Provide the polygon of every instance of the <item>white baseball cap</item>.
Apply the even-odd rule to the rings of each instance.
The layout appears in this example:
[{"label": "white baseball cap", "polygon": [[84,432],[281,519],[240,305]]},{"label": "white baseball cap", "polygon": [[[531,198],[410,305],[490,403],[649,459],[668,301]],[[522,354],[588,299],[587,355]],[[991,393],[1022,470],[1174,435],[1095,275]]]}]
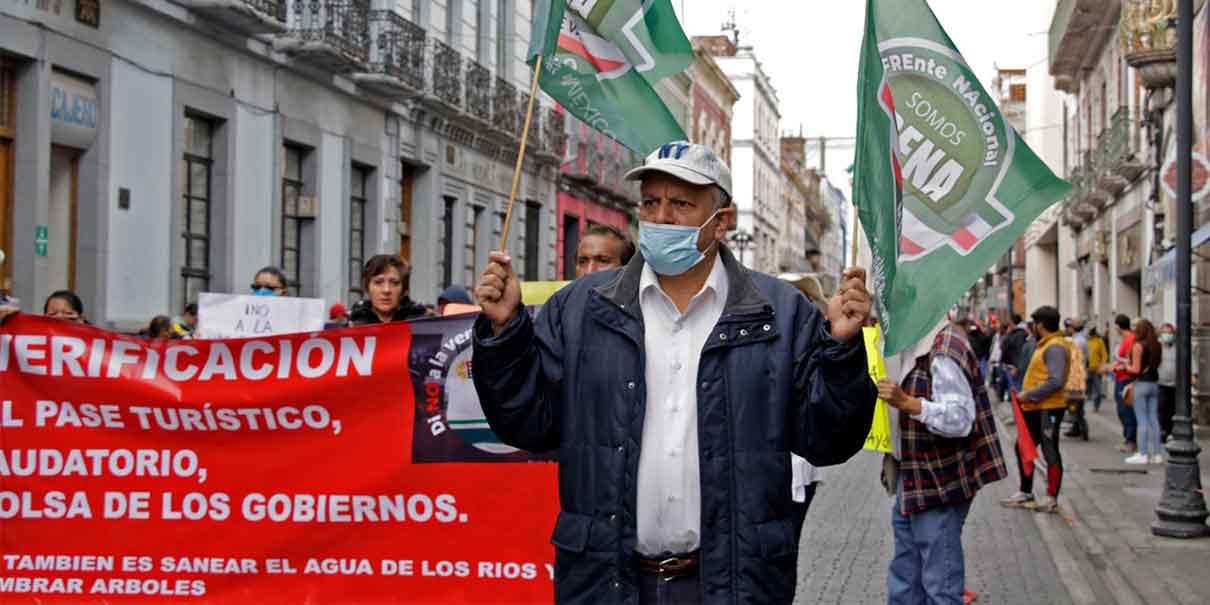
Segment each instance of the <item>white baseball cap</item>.
[{"label": "white baseball cap", "polygon": [[670,175],[695,185],[716,185],[724,191],[728,198],[732,197],[730,169],[709,147],[684,141],[675,141],[661,146],[647,156],[643,165],[630,170],[625,176],[625,180],[640,180],[650,172],[658,172]]}]

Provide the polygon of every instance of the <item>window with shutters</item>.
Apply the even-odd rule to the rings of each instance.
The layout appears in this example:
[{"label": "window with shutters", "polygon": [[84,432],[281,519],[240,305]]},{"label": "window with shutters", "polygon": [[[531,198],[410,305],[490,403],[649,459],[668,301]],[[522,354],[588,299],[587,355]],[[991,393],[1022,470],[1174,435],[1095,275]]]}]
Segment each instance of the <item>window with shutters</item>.
[{"label": "window with shutters", "polygon": [[184,121],[184,142],[182,191],[185,250],[182,270],[184,303],[197,302],[200,293],[209,290],[211,277],[211,232],[214,123],[199,116],[186,114]]},{"label": "window with shutters", "polygon": [[351,173],[349,215],[349,251],[348,298],[351,303],[361,300],[364,296],[362,285],[362,272],[366,256],[365,243],[366,224],[365,217],[368,197],[367,189],[372,169],[364,166],[353,165]]},{"label": "window with shutters", "polygon": [[301,295],[302,287],[303,226],[305,219],[301,211],[304,188],[303,173],[303,164],[309,149],[287,143],[283,146],[284,166],[282,182],[281,247],[280,264],[287,278],[287,285],[292,293]]}]

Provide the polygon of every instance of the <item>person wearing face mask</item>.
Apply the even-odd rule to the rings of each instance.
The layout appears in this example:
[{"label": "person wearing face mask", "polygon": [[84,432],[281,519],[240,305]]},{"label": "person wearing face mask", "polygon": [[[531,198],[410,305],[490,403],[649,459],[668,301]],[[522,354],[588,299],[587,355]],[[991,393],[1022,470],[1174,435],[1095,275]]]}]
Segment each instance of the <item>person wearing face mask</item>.
[{"label": "person wearing face mask", "polygon": [[412,301],[408,296],[409,288],[410,266],[398,255],[381,254],[371,258],[366,262],[363,273],[363,288],[368,298],[357,303],[348,317],[352,325],[364,325],[388,323],[422,317],[428,313],[425,307]]},{"label": "person wearing face mask", "polygon": [[1167,442],[1172,432],[1175,409],[1175,376],[1176,370],[1175,327],[1170,323],[1163,323],[1158,338],[1161,345],[1161,362],[1157,370],[1158,374],[1158,419],[1161,435],[1161,443]]},{"label": "person wearing face mask", "polygon": [[731,174],[721,159],[705,146],[676,141],[659,147],[625,178],[641,181],[639,252],[625,267],[585,275],[551,297],[535,320],[523,310],[519,281],[507,253],[494,252],[474,291],[484,310],[474,325],[474,383],[490,427],[504,443],[533,452],[559,450],[559,513],[551,540],[556,547],[555,600],[560,603],[675,603],[727,602],[790,603],[795,589],[797,545],[791,483],[791,452],[820,467],[844,462],[862,448],[872,420],[876,393],[867,373],[861,329],[872,307],[863,269],[849,269],[828,305],[827,318],[789,283],[745,269],[722,241],[737,213],[731,203]]},{"label": "person wearing face mask", "polygon": [[251,288],[253,295],[260,296],[288,296],[289,293],[286,276],[282,270],[274,266],[266,266],[258,271],[255,276]]}]

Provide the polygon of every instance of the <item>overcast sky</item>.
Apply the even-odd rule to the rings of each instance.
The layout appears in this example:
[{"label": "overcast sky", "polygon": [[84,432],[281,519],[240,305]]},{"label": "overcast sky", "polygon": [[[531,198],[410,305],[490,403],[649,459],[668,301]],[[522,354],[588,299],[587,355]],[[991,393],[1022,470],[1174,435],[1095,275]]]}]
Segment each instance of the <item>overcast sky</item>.
[{"label": "overcast sky", "polygon": [[[672,0],[689,35],[716,34],[732,9],[741,28],[741,43],[750,42],[779,94],[782,132],[803,130],[805,136],[853,137],[856,127],[857,112],[856,101],[857,67],[864,24],[865,0]],[[1055,0],[1021,0],[1011,3],[982,0],[930,0],[931,9],[987,88],[997,67],[1026,68],[1046,60],[1048,29]],[[834,182],[851,160],[834,159],[830,150],[827,171]]]}]

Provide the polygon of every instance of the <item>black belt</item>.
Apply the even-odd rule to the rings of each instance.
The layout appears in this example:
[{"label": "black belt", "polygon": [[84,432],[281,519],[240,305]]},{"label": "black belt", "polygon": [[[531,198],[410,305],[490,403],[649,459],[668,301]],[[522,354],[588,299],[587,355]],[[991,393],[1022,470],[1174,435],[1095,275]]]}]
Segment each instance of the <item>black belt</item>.
[{"label": "black belt", "polygon": [[697,572],[700,566],[700,554],[698,550],[691,553],[679,555],[671,555],[651,558],[636,554],[635,559],[638,570],[643,573],[656,574],[666,579],[670,579],[690,575]]}]

